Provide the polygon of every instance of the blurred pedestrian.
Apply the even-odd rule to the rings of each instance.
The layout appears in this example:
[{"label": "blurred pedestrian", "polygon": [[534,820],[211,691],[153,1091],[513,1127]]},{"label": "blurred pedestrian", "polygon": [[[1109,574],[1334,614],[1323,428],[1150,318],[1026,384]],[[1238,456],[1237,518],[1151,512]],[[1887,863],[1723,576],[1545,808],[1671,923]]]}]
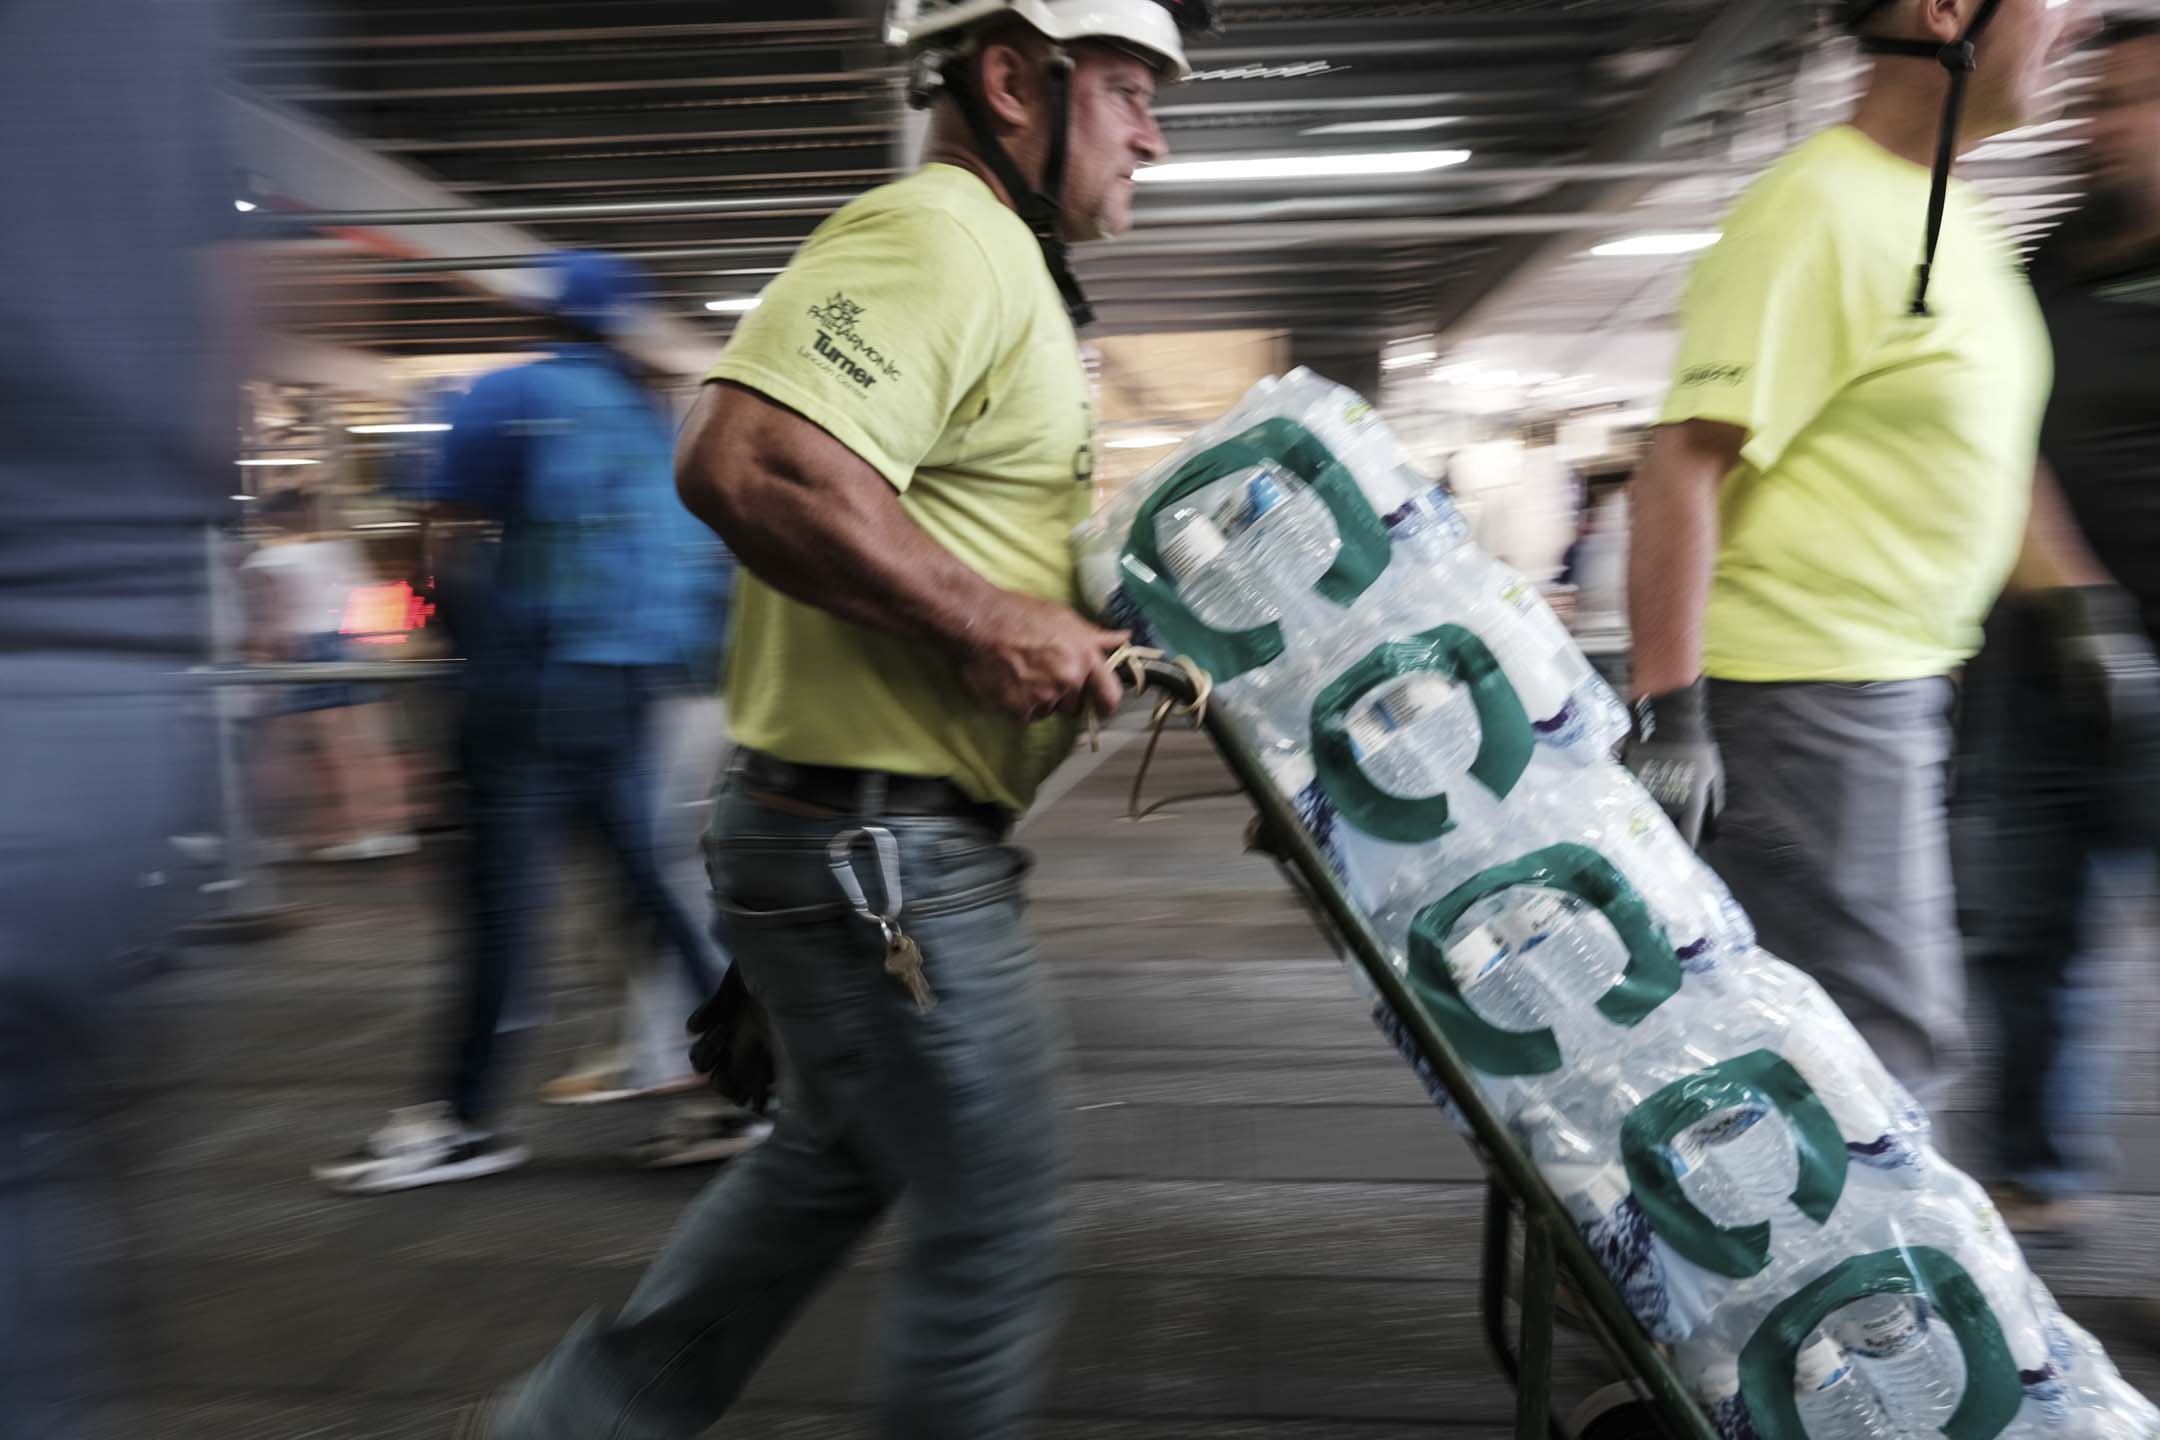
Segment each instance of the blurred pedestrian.
[{"label": "blurred pedestrian", "polygon": [[[1926,1105],[1941,1101],[1963,1041],[1964,982],[1953,911],[1944,795],[1953,671],[1978,648],[1981,619],[2007,579],[2075,601],[2061,557],[2027,521],[2049,366],[2046,329],[2011,242],[1948,169],[1955,150],[2043,117],[2058,58],[2090,28],[2080,0],[1847,0],[1843,15],[1873,60],[1854,116],[1800,145],[1746,192],[1689,283],[1677,373],[1652,448],[1634,482],[1629,587],[1637,722],[1627,758],[1751,914],[1764,946],[1817,978],[1895,1075]],[[2050,641],[2066,656],[2105,638],[2103,616],[2073,617],[2073,602]],[[1960,114],[1949,75],[1972,62]]]},{"label": "blurred pedestrian", "polygon": [[[413,854],[420,844],[411,832],[402,764],[394,750],[380,689],[346,682],[315,682],[294,686],[278,697],[261,723],[263,762],[287,776],[284,793],[305,799],[315,836],[304,852],[318,862],[376,859]],[[254,509],[270,533],[241,568],[257,585],[255,658],[275,663],[327,663],[361,658],[359,646],[344,631],[354,595],[377,582],[363,549],[349,538],[323,533],[309,523],[310,497],[296,488],[266,495]],[[297,771],[285,762],[291,748],[279,730],[304,728],[311,768]]]},{"label": "blurred pedestrian", "polygon": [[190,667],[206,659],[211,528],[230,508],[234,383],[208,295],[214,243],[233,234],[231,171],[219,134],[215,6],[150,0],[73,0],[67,4],[0,5],[0,88],[9,112],[0,132],[0,192],[12,197],[0,237],[7,320],[0,333],[0,749],[0,1440],[79,1440],[93,1433],[92,1409],[122,1392],[137,1393],[150,1372],[139,1346],[140,1296],[111,1291],[135,1283],[130,1217],[114,1212],[118,1159],[140,1165],[140,1149],[102,1146],[98,1124],[126,1085],[144,1083],[173,1019],[122,1016],[131,956],[157,945],[186,912],[169,837],[217,828],[200,807],[199,775],[215,772],[214,743]]},{"label": "blurred pedestrian", "polygon": [[[2054,607],[2008,595],[1967,688],[1968,744],[1977,752],[1964,790],[1977,842],[1974,862],[1960,878],[1973,966],[1994,1002],[2001,1060],[1984,1132],[1992,1152],[1997,1202],[2014,1230],[2030,1238],[2079,1236],[2098,1218],[2093,1199],[2111,1175],[2114,1074],[2106,1041],[2113,996],[2095,965],[2093,918],[2109,875],[2140,893],[2152,880],[2154,778],[2133,717],[2108,714],[2100,692],[2057,663]],[[2067,510],[2060,527],[2090,589],[2077,603],[2125,631],[2160,639],[2160,21],[2148,18],[2106,26],[2088,126],[2094,185],[2085,205],[2041,246],[2030,272],[2054,341],[2055,385],[2041,433],[2041,448]],[[2118,663],[2145,666],[2151,657],[2134,644],[2118,651]]]},{"label": "blurred pedestrian", "polygon": [[[720,688],[734,563],[713,531],[678,506],[676,532],[660,572],[670,591],[659,612],[675,630],[680,660],[667,667],[652,708],[655,847],[664,880],[685,913],[708,915],[711,904],[700,848],[729,744]],[[618,945],[625,971],[615,1037],[599,1058],[556,1077],[541,1087],[544,1103],[581,1106],[702,1090],[705,1084],[690,1066],[684,1021],[708,996],[692,989],[687,972],[637,926],[619,926]],[[655,1133],[632,1148],[627,1158],[641,1168],[669,1168],[731,1159],[770,1129],[716,1096],[700,1096],[675,1103]],[[703,935],[709,971],[723,973],[729,961],[714,941]]]},{"label": "blurred pedestrian", "polygon": [[[609,256],[569,253],[556,264],[554,312],[566,334],[547,359],[483,376],[452,414],[438,483],[442,500],[497,520],[503,529],[493,572],[466,617],[466,694],[460,746],[469,792],[464,989],[430,1098],[397,1111],[352,1153],[314,1168],[317,1178],[338,1191],[372,1193],[472,1178],[512,1168],[528,1158],[525,1147],[491,1128],[499,1101],[503,1033],[532,1015],[528,993],[553,889],[553,861],[569,820],[594,823],[643,922],[664,939],[696,993],[710,993],[720,980],[701,934],[666,889],[655,844],[651,708],[680,670],[681,650],[667,563],[679,528],[668,415],[633,360],[613,345],[629,319],[636,272]],[[739,1117],[746,1145],[757,1122]]]},{"label": "blurred pedestrian", "polygon": [[1045,1381],[1056,1310],[1054,1237],[1067,1158],[1056,1023],[1023,920],[1025,856],[1007,843],[1017,815],[1071,748],[1079,711],[1118,704],[1108,659],[1127,639],[1076,615],[1069,532],[1091,506],[1092,428],[1073,320],[1086,312],[1064,246],[1128,228],[1135,168],[1165,154],[1150,106],[1158,82],[1188,75],[1175,15],[1206,8],[1144,0],[1037,0],[1004,5],[925,5],[908,35],[919,92],[933,104],[925,166],[827,219],[746,319],[711,376],[679,450],[680,488],[742,560],[729,687],[729,722],[742,749],[709,844],[714,889],[736,968],[769,1013],[786,1061],[786,1101],[772,1138],[704,1192],[620,1313],[583,1321],[480,1430],[501,1440],[692,1437],[727,1411],[779,1334],[883,1213],[905,1196],[908,1232],[883,1336],[880,1435],[1001,1440],[1018,1434]]}]

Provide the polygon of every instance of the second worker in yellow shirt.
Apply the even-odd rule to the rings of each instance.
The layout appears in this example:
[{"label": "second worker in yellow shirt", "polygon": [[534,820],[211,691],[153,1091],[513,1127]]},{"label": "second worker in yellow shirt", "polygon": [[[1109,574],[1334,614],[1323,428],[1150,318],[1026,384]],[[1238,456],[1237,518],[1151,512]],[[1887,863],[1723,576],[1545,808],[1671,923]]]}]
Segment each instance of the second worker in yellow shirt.
[{"label": "second worker in yellow shirt", "polygon": [[[2040,118],[2059,57],[2091,28],[2080,0],[1844,0],[1844,19],[1874,62],[1853,118],[1796,148],[1743,196],[1689,284],[1677,373],[1650,451],[1633,484],[1629,595],[1637,721],[1627,758],[1752,915],[1763,946],[1817,978],[1899,1079],[1925,1104],[1940,1100],[1963,1036],[1964,983],[1951,890],[1945,798],[1953,672],[1978,648],[1981,619],[2009,580],[2074,601],[2089,577],[2049,535],[2034,489],[2038,428],[2052,378],[2049,338],[2013,245],[1949,168],[1955,151]],[[2107,647],[2077,604],[2065,605],[2064,663],[2091,660]],[[1969,80],[1950,146],[1939,143],[1957,71]]]}]

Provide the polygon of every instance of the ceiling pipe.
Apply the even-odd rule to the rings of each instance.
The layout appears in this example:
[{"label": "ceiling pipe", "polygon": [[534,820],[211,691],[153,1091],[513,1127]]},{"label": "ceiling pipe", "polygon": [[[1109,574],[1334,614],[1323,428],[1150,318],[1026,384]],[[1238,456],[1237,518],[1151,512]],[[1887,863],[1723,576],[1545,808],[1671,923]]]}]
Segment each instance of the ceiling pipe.
[{"label": "ceiling pipe", "polygon": [[875,32],[856,20],[812,19],[789,21],[713,22],[545,29],[363,35],[315,34],[295,37],[239,38],[236,48],[247,53],[514,46],[532,44],[586,43],[600,40],[722,38],[752,41],[798,37],[853,39],[875,39]]},{"label": "ceiling pipe", "polygon": [[[1220,211],[1219,222],[1143,230],[1117,243],[1105,258],[1188,252],[1221,253],[1318,243],[1386,243],[1534,235],[1557,235],[1628,229],[1681,229],[1700,225],[1700,215],[1689,211],[1433,217],[1355,221],[1290,221],[1249,224],[1250,208],[1232,206]],[[290,262],[293,273],[316,275],[394,275],[466,270],[522,269],[551,263],[554,251],[527,254],[435,258],[412,261],[301,259]],[[610,251],[624,259],[639,262],[714,259],[761,253],[786,254],[800,246],[800,237],[759,237],[695,247]]]},{"label": "ceiling pipe", "polygon": [[312,227],[345,227],[368,228],[445,224],[486,223],[520,224],[550,222],[693,218],[732,215],[796,215],[830,213],[856,198],[855,192],[814,194],[778,194],[673,200],[550,205],[472,206],[370,211],[256,211],[248,218],[261,228]]},{"label": "ceiling pipe", "polygon": [[[663,220],[735,215],[797,215],[830,212],[858,197],[852,192],[547,205],[445,207],[420,209],[344,211],[257,211],[247,221],[266,230],[299,226],[371,228],[433,224],[574,222],[588,220]],[[1688,179],[1712,176],[1744,177],[1759,173],[1761,166],[1673,161],[1512,166],[1454,167],[1422,173],[1392,191],[1189,208],[1195,223],[1262,215],[1271,207],[1343,206],[1348,211],[1414,201],[1419,190],[1624,179]],[[1315,182],[1304,178],[1242,185],[1236,188],[1308,188]],[[1142,207],[1142,221],[1185,212]]]}]

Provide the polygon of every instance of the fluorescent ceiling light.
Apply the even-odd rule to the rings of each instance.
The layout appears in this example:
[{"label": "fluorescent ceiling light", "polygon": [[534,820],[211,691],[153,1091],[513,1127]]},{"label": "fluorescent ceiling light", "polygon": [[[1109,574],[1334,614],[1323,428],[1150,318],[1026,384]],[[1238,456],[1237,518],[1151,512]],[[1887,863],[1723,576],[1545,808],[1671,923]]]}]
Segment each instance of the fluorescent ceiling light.
[{"label": "fluorescent ceiling light", "polygon": [[411,422],[356,425],[346,427],[349,434],[364,435],[434,433],[446,432],[452,429],[451,423],[443,422]]},{"label": "fluorescent ceiling light", "polygon": [[1299,133],[1307,135],[1407,133],[1433,129],[1461,122],[1463,117],[1450,115],[1371,120],[1333,123],[1305,129]]},{"label": "fluorescent ceiling light", "polygon": [[1693,253],[1713,246],[1720,238],[1720,232],[1686,232],[1681,233],[1647,234],[1629,237],[1595,246],[1589,253],[1602,257],[1671,256]]},{"label": "fluorescent ceiling light", "polygon": [[235,199],[233,203],[235,210],[242,213],[253,212],[259,208],[256,203],[245,199]]},{"label": "fluorescent ceiling light", "polygon": [[737,314],[746,313],[757,308],[760,303],[760,297],[752,296],[707,301],[704,306],[708,311]]},{"label": "fluorescent ceiling light", "polygon": [[236,493],[229,495],[229,500],[236,502],[247,502],[253,498],[249,495]]},{"label": "fluorescent ceiling light", "polygon": [[322,461],[311,458],[250,458],[236,460],[235,465],[243,467],[301,466],[319,465]]},{"label": "fluorescent ceiling light", "polygon": [[1182,443],[1186,436],[1164,430],[1142,430],[1104,441],[1105,448],[1115,450],[1135,450],[1165,448]]},{"label": "fluorescent ceiling light", "polygon": [[1383,368],[1390,369],[1406,368],[1438,359],[1437,353],[1429,349],[1386,357],[1382,362]]},{"label": "fluorescent ceiling light", "polygon": [[1458,149],[1325,155],[1285,156],[1183,161],[1149,166],[1138,171],[1136,178],[1144,183],[1203,182],[1278,179],[1311,179],[1421,173],[1461,164],[1471,158],[1471,151]]}]

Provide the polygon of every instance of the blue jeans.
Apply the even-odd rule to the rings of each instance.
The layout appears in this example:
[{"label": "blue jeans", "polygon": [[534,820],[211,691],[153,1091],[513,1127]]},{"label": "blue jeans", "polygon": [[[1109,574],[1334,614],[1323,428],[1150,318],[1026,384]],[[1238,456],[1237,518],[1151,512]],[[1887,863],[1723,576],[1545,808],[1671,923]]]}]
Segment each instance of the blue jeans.
[{"label": "blue jeans", "polygon": [[2045,1199],[2069,1198],[2104,1186],[2115,1165],[2109,1114],[2116,1079],[2103,1044],[2113,999],[2093,977],[2089,943],[2097,880],[2134,877],[2138,866],[2150,864],[2114,798],[2119,791],[2098,736],[2065,712],[2051,684],[2043,678],[2002,663],[1974,673],[1966,698],[1965,742],[1968,753],[1959,804],[1960,906],[1968,959],[1996,1014],[2001,1074],[1987,1114],[1996,1174]]},{"label": "blue jeans", "polygon": [[650,720],[662,679],[653,668],[562,665],[518,685],[475,692],[468,699],[461,746],[469,789],[467,883],[468,917],[465,987],[440,1092],[466,1124],[482,1125],[495,1105],[500,1041],[513,1000],[512,987],[526,980],[556,891],[551,860],[565,828],[575,818],[592,821],[619,871],[632,912],[676,953],[696,994],[709,994],[719,981],[708,945],[665,885],[656,842],[656,805]]},{"label": "blue jeans", "polygon": [[[786,1099],[774,1134],[704,1190],[619,1314],[587,1317],[522,1385],[497,1424],[504,1440],[688,1440],[719,1420],[786,1326],[887,1208],[908,1197],[906,1252],[883,1319],[879,1434],[889,1440],[1003,1440],[1018,1435],[1043,1386],[1058,1313],[1056,1228],[1069,1147],[1058,1076],[1062,1034],[1023,922],[1026,857],[980,821],[904,816],[817,819],[781,813],[734,789],[723,797],[707,847],[722,939],[770,1015],[783,1046]],[[919,943],[936,1004],[922,1011],[884,970],[880,932],[846,906],[825,858],[829,838],[860,823],[887,826],[900,844],[905,930]],[[875,902],[874,869],[861,846],[864,880]]]}]

